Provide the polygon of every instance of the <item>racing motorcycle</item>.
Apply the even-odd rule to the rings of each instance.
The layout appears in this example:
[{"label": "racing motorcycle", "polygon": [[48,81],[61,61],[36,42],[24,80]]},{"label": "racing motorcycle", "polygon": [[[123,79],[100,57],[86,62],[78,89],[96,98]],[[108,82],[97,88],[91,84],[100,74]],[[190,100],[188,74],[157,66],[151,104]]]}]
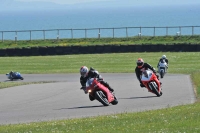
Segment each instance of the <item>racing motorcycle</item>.
[{"label": "racing motorcycle", "polygon": [[158,65],[158,71],[159,73],[161,78],[163,78],[167,70],[167,63],[163,60],[161,60]]},{"label": "racing motorcycle", "polygon": [[13,75],[11,77],[10,73],[6,73],[7,78],[11,80],[17,80],[18,79],[23,80],[24,79],[19,72],[13,72]]},{"label": "racing motorcycle", "polygon": [[113,94],[115,93],[110,92],[109,89],[102,84],[95,78],[91,78],[89,79],[88,79],[86,83],[86,87],[85,92],[87,93],[97,100],[105,106],[109,106],[110,102],[113,106],[114,105],[118,104],[118,101],[115,95]]},{"label": "racing motorcycle", "polygon": [[156,75],[156,73],[155,75],[152,71],[148,70],[144,70],[142,73],[141,80],[144,85],[148,90],[150,92],[155,94],[159,97],[162,95],[161,86],[159,81]]}]

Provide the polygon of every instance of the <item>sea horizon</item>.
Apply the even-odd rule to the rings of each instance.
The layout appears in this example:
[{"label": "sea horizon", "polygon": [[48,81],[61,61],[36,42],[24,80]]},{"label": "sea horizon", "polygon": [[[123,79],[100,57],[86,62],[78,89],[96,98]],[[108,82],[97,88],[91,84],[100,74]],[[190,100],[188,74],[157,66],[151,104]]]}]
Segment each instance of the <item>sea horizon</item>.
[{"label": "sea horizon", "polygon": [[[200,26],[200,5],[194,6],[183,6],[161,7],[157,6],[153,7],[130,7],[106,9],[102,8],[94,9],[84,9],[74,10],[76,9],[62,10],[32,11],[18,11],[2,12],[0,15],[0,39],[9,39],[14,39],[16,36],[16,32],[4,32],[7,31],[41,30],[62,29],[83,29],[80,31],[77,30],[73,31],[73,38],[82,38],[86,37],[84,29],[96,28],[97,30],[93,31],[89,30],[87,32],[87,37],[98,37],[98,28],[107,28],[110,30],[102,30],[101,35],[105,37],[109,36],[113,37],[113,31],[108,28],[133,27],[163,27],[196,26]],[[21,32],[17,33],[18,40],[25,40],[30,38],[29,33],[25,32]],[[72,38],[71,31],[59,31],[59,38]],[[56,38],[58,35],[58,31],[52,31],[46,32],[46,38]],[[43,39],[43,33],[41,32],[32,32],[32,39]],[[125,29],[120,30],[115,30],[115,36],[118,37],[122,36],[123,37],[127,35]],[[185,29],[187,28],[181,29],[181,30],[182,36],[183,35],[192,35],[192,28]],[[136,29],[129,29],[129,36],[135,36],[141,31]],[[166,29],[156,29],[156,35],[166,35]],[[153,29],[143,29],[143,34],[149,35],[153,35]],[[169,35],[176,35],[176,33],[181,31],[177,29],[168,29]],[[200,28],[195,28],[194,34],[200,35]]]}]

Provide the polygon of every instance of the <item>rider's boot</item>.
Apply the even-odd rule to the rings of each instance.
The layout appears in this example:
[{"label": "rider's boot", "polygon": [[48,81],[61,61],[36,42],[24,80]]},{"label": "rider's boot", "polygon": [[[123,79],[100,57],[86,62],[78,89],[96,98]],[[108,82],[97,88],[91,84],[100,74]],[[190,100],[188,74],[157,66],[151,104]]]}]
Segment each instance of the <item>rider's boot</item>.
[{"label": "rider's boot", "polygon": [[112,92],[114,92],[114,88],[113,90],[109,85],[108,89]]}]

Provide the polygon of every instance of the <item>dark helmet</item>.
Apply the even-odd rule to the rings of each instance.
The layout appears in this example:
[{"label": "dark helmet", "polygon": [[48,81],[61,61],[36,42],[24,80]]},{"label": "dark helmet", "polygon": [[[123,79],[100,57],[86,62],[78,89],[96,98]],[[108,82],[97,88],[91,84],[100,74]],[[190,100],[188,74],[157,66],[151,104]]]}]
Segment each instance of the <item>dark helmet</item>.
[{"label": "dark helmet", "polygon": [[142,58],[138,58],[137,62],[135,63],[137,63],[137,67],[140,68],[144,65],[144,62]]}]

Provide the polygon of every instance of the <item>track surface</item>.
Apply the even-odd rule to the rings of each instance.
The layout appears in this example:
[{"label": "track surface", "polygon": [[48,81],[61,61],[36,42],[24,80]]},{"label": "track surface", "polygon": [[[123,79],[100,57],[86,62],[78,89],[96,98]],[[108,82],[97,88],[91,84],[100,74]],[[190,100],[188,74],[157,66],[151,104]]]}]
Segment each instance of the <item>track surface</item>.
[{"label": "track surface", "polygon": [[102,106],[98,101],[89,101],[88,94],[84,94],[82,90],[78,89],[81,87],[79,81],[79,74],[48,74],[42,75],[38,74],[22,75],[24,78],[24,80],[12,81],[8,81],[5,75],[0,75],[0,82],[27,82],[50,81],[57,81],[59,82],[40,84],[26,85],[1,89],[0,90],[0,124],[10,124],[31,122],[35,122],[53,120],[85,117],[127,112],[136,112],[155,109],[165,108],[179,105],[190,104],[195,102],[195,97],[193,89],[189,75],[182,75],[166,74],[162,80],[161,78],[162,83],[163,95],[159,97],[147,91],[147,89],[140,87],[135,74],[121,73],[116,74],[110,73],[103,73],[104,80],[108,82],[115,90],[115,93],[119,101],[119,105],[113,105],[106,107]]}]

